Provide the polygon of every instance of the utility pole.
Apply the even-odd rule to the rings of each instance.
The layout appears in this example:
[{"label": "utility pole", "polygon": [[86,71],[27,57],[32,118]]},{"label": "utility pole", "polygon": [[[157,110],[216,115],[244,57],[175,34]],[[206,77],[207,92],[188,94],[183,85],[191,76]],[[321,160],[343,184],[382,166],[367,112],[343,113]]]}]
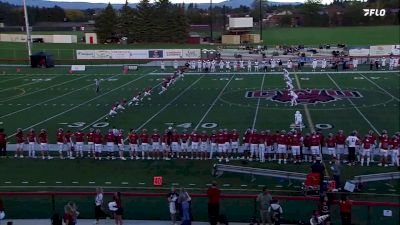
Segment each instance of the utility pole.
[{"label": "utility pole", "polygon": [[263,19],[262,8],[262,1],[264,0],[259,0],[259,22],[260,36],[260,40],[263,40],[263,24],[262,17]]},{"label": "utility pole", "polygon": [[212,0],[210,0],[210,10],[209,8],[210,13],[209,11],[210,17],[210,42],[213,42],[213,15],[212,10],[213,6],[212,8],[213,5]]},{"label": "utility pole", "polygon": [[29,25],[28,14],[27,9],[26,0],[23,0],[23,5],[25,21],[25,26],[27,38],[28,55],[29,61],[30,63],[30,56],[32,55],[31,44],[31,37]]}]

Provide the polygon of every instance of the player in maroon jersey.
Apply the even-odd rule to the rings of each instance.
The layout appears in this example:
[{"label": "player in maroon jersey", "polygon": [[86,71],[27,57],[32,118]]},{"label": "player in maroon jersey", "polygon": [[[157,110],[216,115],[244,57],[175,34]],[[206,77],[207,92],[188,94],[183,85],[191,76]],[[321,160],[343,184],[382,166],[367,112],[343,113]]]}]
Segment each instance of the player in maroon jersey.
[{"label": "player in maroon jersey", "polygon": [[321,156],[320,147],[320,136],[317,135],[315,131],[313,131],[310,137],[310,147],[313,163],[315,163],[318,156]]},{"label": "player in maroon jersey", "polygon": [[390,141],[391,156],[391,160],[392,160],[391,166],[395,166],[399,167],[399,153],[400,149],[399,146],[400,140],[398,136],[397,135],[393,135],[391,140]]},{"label": "player in maroon jersey", "polygon": [[194,158],[198,160],[200,159],[199,144],[200,139],[200,135],[195,131],[194,130],[190,136],[191,148],[192,154],[192,158]]},{"label": "player in maroon jersey", "polygon": [[57,130],[56,137],[58,147],[59,155],[60,159],[64,159],[64,155],[63,150],[64,152],[64,146],[66,142],[65,136],[64,132],[62,128],[60,128]]},{"label": "player in maroon jersey", "polygon": [[73,135],[76,148],[76,152],[77,156],[82,158],[84,157],[83,153],[85,134],[81,131],[83,130],[79,129]]},{"label": "player in maroon jersey", "polygon": [[346,140],[347,137],[344,135],[343,130],[339,130],[335,137],[336,141],[336,154],[337,158],[340,162],[341,158],[343,158],[343,162],[347,162],[344,159],[346,158],[342,155],[348,154],[346,154],[346,150],[345,146]]},{"label": "player in maroon jersey", "polygon": [[23,153],[24,149],[25,137],[21,128],[18,128],[16,134],[16,151],[14,156],[15,158],[19,157],[20,158],[24,158],[24,154]]},{"label": "player in maroon jersey", "polygon": [[224,150],[227,158],[231,158],[231,159],[233,158],[231,154],[230,156],[231,142],[231,135],[228,131],[227,129],[224,129],[223,133],[225,141],[225,143]]},{"label": "player in maroon jersey", "polygon": [[52,157],[50,157],[48,150],[48,137],[47,133],[45,129],[41,129],[41,131],[38,137],[39,137],[40,146],[42,157],[42,159],[46,159],[46,154],[48,159],[52,159]]},{"label": "player in maroon jersey", "polygon": [[232,152],[231,150],[232,158],[240,159],[239,152],[240,136],[239,131],[238,133],[236,129],[233,129],[231,135],[230,134],[231,142],[231,146]]},{"label": "player in maroon jersey", "polygon": [[205,160],[207,157],[207,151],[209,144],[209,137],[206,132],[207,131],[202,131],[202,134],[200,136],[200,158],[201,160]]},{"label": "player in maroon jersey", "polygon": [[377,143],[377,137],[373,130],[370,130],[368,134],[369,134],[369,137],[371,141],[371,143],[373,143],[371,147],[371,162],[375,162],[374,158],[375,158],[376,149]]},{"label": "player in maroon jersey", "polygon": [[291,147],[292,143],[292,135],[293,135],[292,131],[289,131],[286,136],[286,141],[287,149],[286,158],[288,162],[289,160],[289,162],[293,159],[292,156],[293,156]]},{"label": "player in maroon jersey", "polygon": [[267,136],[265,131],[261,131],[259,135],[258,136],[258,148],[259,158],[260,162],[264,163],[265,162],[266,150],[266,142]]},{"label": "player in maroon jersey", "polygon": [[258,148],[259,142],[259,134],[258,134],[256,129],[253,129],[250,138],[250,156],[249,161],[251,161],[257,159],[259,156]]},{"label": "player in maroon jersey", "polygon": [[7,157],[7,134],[5,133],[3,128],[0,128],[0,157],[5,158]]},{"label": "player in maroon jersey", "polygon": [[27,135],[28,145],[28,157],[36,158],[35,151],[35,147],[36,143],[40,143],[37,140],[35,131],[32,127],[28,133]]},{"label": "player in maroon jersey", "polygon": [[187,134],[187,130],[186,129],[182,131],[184,132],[180,135],[181,152],[181,157],[183,157],[187,159],[189,158],[188,152],[188,148],[189,134]]},{"label": "player in maroon jersey", "polygon": [[214,129],[211,133],[210,138],[209,136],[210,144],[210,152],[209,159],[212,159],[213,158],[213,154],[214,152],[218,152],[217,135],[216,131]]},{"label": "player in maroon jersey", "polygon": [[329,133],[328,137],[326,138],[325,143],[326,146],[328,151],[328,155],[332,156],[331,157],[331,159],[330,163],[333,164],[335,162],[336,158],[336,139],[332,133]]},{"label": "player in maroon jersey", "polygon": [[151,138],[151,142],[153,153],[153,158],[159,160],[161,157],[160,149],[161,143],[161,136],[159,134],[157,129],[154,129]]},{"label": "player in maroon jersey", "polygon": [[73,133],[69,130],[65,133],[65,137],[67,149],[69,159],[74,159],[74,151],[75,153],[76,155],[75,148],[75,147],[72,140],[73,138]]},{"label": "player in maroon jersey", "polygon": [[103,135],[101,133],[100,129],[97,129],[95,133],[94,132],[92,136],[93,140],[95,153],[94,156],[95,160],[101,160],[102,158],[101,153],[102,155],[103,141]]},{"label": "player in maroon jersey", "polygon": [[149,150],[149,136],[146,129],[143,129],[142,132],[139,137],[140,142],[140,146],[142,159],[146,159],[146,155],[147,155],[147,159],[149,160],[153,159],[150,157]]},{"label": "player in maroon jersey", "polygon": [[276,155],[274,151],[274,136],[275,135],[271,134],[270,130],[266,130],[266,150],[267,158],[269,162],[273,160],[276,160]]},{"label": "player in maroon jersey", "polygon": [[252,133],[250,128],[248,128],[245,132],[243,136],[244,150],[244,157],[242,158],[249,159],[250,155],[251,155],[250,150],[250,138]]},{"label": "player in maroon jersey", "polygon": [[295,130],[292,135],[291,138],[291,147],[294,163],[299,163],[302,161],[301,156],[301,150],[303,138],[300,132],[296,130]]},{"label": "player in maroon jersey", "polygon": [[362,151],[361,166],[365,165],[364,164],[365,159],[366,161],[366,165],[369,166],[370,162],[371,149],[373,144],[373,143],[369,135],[365,135],[364,139],[362,141]]},{"label": "player in maroon jersey", "polygon": [[171,145],[172,153],[171,158],[175,157],[174,156],[174,154],[176,158],[180,158],[182,156],[179,153],[179,144],[180,136],[176,129],[175,128],[172,132],[171,137]]},{"label": "player in maroon jersey", "polygon": [[287,144],[288,140],[287,138],[286,131],[284,130],[282,130],[276,138],[277,146],[278,159],[278,163],[281,164],[283,160],[284,165],[285,164],[287,163],[286,155],[287,153]]},{"label": "player in maroon jersey", "polygon": [[389,139],[388,135],[386,131],[382,131],[382,134],[379,139],[379,146],[381,155],[381,159],[379,164],[377,165],[379,166],[383,166],[387,167],[388,165],[388,160],[387,160],[389,148]]},{"label": "player in maroon jersey", "polygon": [[115,138],[116,138],[117,142],[117,144],[119,152],[119,158],[124,161],[127,159],[124,157],[125,143],[123,132],[123,129],[120,129],[117,134]]},{"label": "player in maroon jersey", "polygon": [[130,156],[131,160],[135,159],[138,160],[139,158],[139,156],[137,155],[139,143],[139,136],[134,129],[130,129],[130,134],[129,132],[128,138],[130,149]]},{"label": "player in maroon jersey", "polygon": [[163,134],[162,137],[162,145],[161,150],[162,148],[164,160],[170,160],[172,157],[171,147],[171,143],[170,136],[172,135],[172,131],[169,129],[165,129]]},{"label": "player in maroon jersey", "polygon": [[106,133],[105,137],[107,148],[107,159],[115,159],[114,150],[115,141],[115,137],[114,133],[112,129],[109,129],[107,135]]},{"label": "player in maroon jersey", "polygon": [[225,148],[225,144],[226,140],[225,141],[225,136],[222,129],[221,128],[217,134],[216,139],[218,146],[218,153],[217,157],[219,161],[220,162],[222,162],[225,158],[226,162],[229,162],[229,160],[226,156]]},{"label": "player in maroon jersey", "polygon": [[303,145],[303,149],[302,149],[304,161],[307,162],[312,162],[311,150],[310,147],[311,147],[310,143],[311,135],[310,133],[306,133],[305,137],[304,135]]}]

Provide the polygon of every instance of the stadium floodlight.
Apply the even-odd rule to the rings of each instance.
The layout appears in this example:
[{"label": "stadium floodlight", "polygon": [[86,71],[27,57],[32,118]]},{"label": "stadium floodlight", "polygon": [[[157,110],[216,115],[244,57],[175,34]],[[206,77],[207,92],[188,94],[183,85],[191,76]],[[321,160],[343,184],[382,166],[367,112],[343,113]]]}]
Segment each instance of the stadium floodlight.
[{"label": "stadium floodlight", "polygon": [[23,0],[23,7],[24,11],[25,23],[27,39],[28,54],[29,62],[30,60],[30,56],[32,55],[31,44],[31,36],[29,26],[29,22],[27,9],[26,0]]}]

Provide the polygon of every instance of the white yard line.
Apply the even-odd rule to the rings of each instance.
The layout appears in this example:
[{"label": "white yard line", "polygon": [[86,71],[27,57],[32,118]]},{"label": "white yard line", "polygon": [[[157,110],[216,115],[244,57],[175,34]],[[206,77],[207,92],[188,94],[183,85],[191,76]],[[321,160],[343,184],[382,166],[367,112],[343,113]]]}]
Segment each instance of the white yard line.
[{"label": "white yard line", "polygon": [[[71,91],[59,96],[46,100],[46,101],[35,104],[29,107],[24,108],[4,115],[0,116],[0,119],[5,117],[13,115],[26,110],[30,109],[34,107],[39,106],[43,104],[60,98],[66,96],[83,89],[93,85],[95,84],[90,84],[85,86],[84,86],[78,89]],[[119,75],[114,75],[114,76],[105,79],[107,79],[112,78]]]},{"label": "white yard line", "polygon": [[162,112],[174,102],[178,99],[184,94],[188,91],[197,83],[205,76],[203,73],[203,75],[198,78],[198,79],[185,89],[181,92],[173,99],[157,112],[141,125],[136,129],[139,130],[141,129],[150,122],[157,116]]},{"label": "white yard line", "polygon": [[[311,114],[308,108],[307,104],[303,104],[305,113],[308,123],[309,127],[311,131],[311,132],[315,131],[315,127],[312,119]],[[296,72],[293,74],[295,74],[295,78],[296,82],[297,85],[300,90],[302,89],[301,86],[300,81],[298,77]]]},{"label": "white yard line", "polygon": [[[380,135],[380,132],[378,130],[366,117],[358,108],[350,98],[346,98],[350,103],[353,107],[361,116],[370,126],[376,133]],[[340,91],[344,91],[342,89],[328,73],[327,75],[328,77]]]},{"label": "white yard line", "polygon": [[13,86],[8,88],[2,89],[1,88],[0,93],[6,91],[14,89],[17,89],[21,87],[27,86],[33,84],[41,82],[39,81],[32,81],[34,82],[26,83],[21,85]]},{"label": "white yard line", "polygon": [[46,88],[42,89],[32,92],[29,93],[24,95],[18,96],[17,96],[14,98],[9,98],[5,100],[0,101],[1,102],[7,102],[11,100],[15,100],[15,99],[28,96],[34,94],[38,92],[41,92],[54,87],[69,83],[83,78],[86,78],[86,76],[83,76],[79,77],[75,79],[64,82],[50,86]]},{"label": "white yard line", "polygon": [[[259,108],[260,103],[261,99],[261,97],[259,97],[258,100],[256,109],[254,117],[252,126],[252,130],[254,130],[257,119]],[[263,75],[261,86],[260,89],[261,92],[263,89],[263,88],[265,77],[266,74]]]},{"label": "white yard line", "polygon": [[399,98],[394,96],[394,95],[391,94],[375,82],[367,77],[360,73],[359,74],[371,83],[375,85],[378,88],[384,92],[388,95],[390,96],[397,101],[400,102]]},{"label": "white yard line", "polygon": [[[26,78],[32,76],[34,76],[34,74],[30,74],[32,75],[28,75],[19,77],[14,78],[16,77],[10,79],[2,80],[1,79],[0,83],[3,83],[14,80]],[[4,76],[6,75],[0,75],[0,77]]]},{"label": "white yard line", "polygon": [[[23,129],[25,131],[38,125],[42,124],[55,118],[59,116],[69,112],[86,104],[93,101],[106,95],[130,84],[149,75],[150,74],[146,74],[139,77],[124,84],[112,89],[111,90],[104,93],[86,101],[80,104],[62,112],[57,114],[42,121],[32,125]],[[15,133],[10,136],[11,138],[17,134]]]},{"label": "white yard line", "polygon": [[235,74],[232,75],[232,76],[220,92],[208,109],[198,123],[194,128],[193,130],[196,131],[201,124],[204,120],[208,114],[214,106],[218,100],[219,100],[223,93],[235,76]]}]

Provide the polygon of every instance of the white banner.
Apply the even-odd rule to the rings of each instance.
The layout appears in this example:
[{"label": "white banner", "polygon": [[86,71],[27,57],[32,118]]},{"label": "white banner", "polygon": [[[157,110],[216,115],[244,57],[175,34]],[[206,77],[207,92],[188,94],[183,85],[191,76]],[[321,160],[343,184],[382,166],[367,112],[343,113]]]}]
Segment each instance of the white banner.
[{"label": "white banner", "polygon": [[392,45],[392,51],[393,55],[400,55],[400,45]]},{"label": "white banner", "polygon": [[85,71],[86,68],[85,65],[72,65],[71,68],[72,71]]},{"label": "white banner", "polygon": [[163,54],[163,58],[170,59],[177,59],[182,58],[182,49],[165,49]]},{"label": "white banner", "polygon": [[380,45],[378,46],[370,46],[370,56],[377,56],[390,55],[392,52],[392,45]]},{"label": "white banner", "polygon": [[111,50],[95,50],[95,59],[111,59],[112,57]]},{"label": "white banner", "polygon": [[130,50],[130,59],[148,59],[149,54],[148,51],[149,50]]},{"label": "white banner", "polygon": [[368,48],[357,48],[353,49],[349,49],[349,55],[352,56],[368,56],[370,52],[370,49]]},{"label": "white banner", "polygon": [[182,54],[183,58],[188,59],[196,59],[201,58],[201,50],[199,49],[182,49]]},{"label": "white banner", "polygon": [[130,59],[130,50],[111,50],[111,58],[114,59]]},{"label": "white banner", "polygon": [[76,50],[76,58],[79,59],[95,59],[95,51],[93,50]]}]

